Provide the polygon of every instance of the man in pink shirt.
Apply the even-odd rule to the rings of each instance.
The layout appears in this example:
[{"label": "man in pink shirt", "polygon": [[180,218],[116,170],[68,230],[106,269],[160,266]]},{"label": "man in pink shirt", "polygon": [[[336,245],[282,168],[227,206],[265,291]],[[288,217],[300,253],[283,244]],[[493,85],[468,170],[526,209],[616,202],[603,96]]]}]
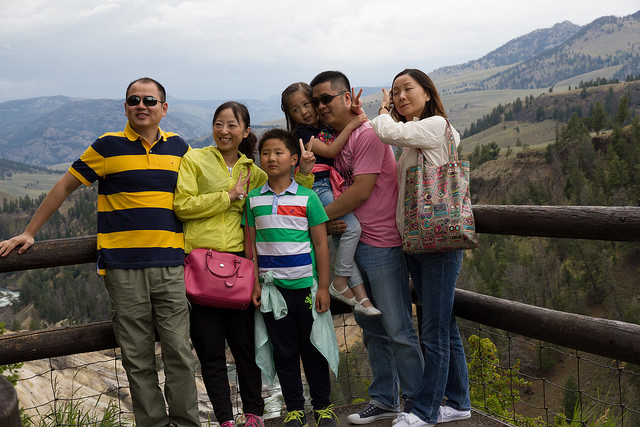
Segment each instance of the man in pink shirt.
[{"label": "man in pink shirt", "polygon": [[[396,227],[395,215],[398,192],[395,158],[391,146],[381,143],[368,121],[353,132],[342,150],[335,160],[334,165],[345,181],[343,193],[325,209],[331,221],[353,211],[361,223],[362,233],[356,254],[356,262],[362,273],[367,292],[373,303],[382,313],[382,317],[371,317],[355,314],[356,320],[363,330],[363,336],[373,374],[373,380],[368,390],[371,400],[368,406],[359,413],[350,415],[349,422],[356,424],[365,424],[384,418],[395,418],[400,410],[400,389],[405,402],[403,411],[410,412],[413,396],[420,389],[423,367],[423,357],[411,317],[411,303],[407,269],[402,250],[402,241]],[[340,132],[356,115],[351,109],[351,87],[346,75],[337,71],[326,71],[317,75],[311,82],[313,101],[322,122]]]}]

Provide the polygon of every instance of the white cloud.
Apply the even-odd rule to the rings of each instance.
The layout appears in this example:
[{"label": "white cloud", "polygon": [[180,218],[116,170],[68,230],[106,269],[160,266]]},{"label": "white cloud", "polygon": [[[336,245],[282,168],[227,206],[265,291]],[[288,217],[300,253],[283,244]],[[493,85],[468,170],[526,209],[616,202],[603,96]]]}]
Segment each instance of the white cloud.
[{"label": "white cloud", "polygon": [[164,83],[172,96],[187,99],[265,98],[276,95],[291,82],[310,79],[323,69],[340,69],[346,73],[355,85],[384,85],[399,70],[409,66],[431,71],[436,68],[477,59],[514,38],[565,20],[582,26],[603,15],[627,15],[638,11],[637,0],[618,0],[612,4],[594,0],[550,1],[462,0],[455,2],[416,0],[393,1],[385,0],[358,1],[348,0],[274,0],[267,2],[244,0],[154,0],[3,0],[0,4],[0,100],[60,94],[72,96],[118,98],[128,82],[142,75],[154,76]]}]

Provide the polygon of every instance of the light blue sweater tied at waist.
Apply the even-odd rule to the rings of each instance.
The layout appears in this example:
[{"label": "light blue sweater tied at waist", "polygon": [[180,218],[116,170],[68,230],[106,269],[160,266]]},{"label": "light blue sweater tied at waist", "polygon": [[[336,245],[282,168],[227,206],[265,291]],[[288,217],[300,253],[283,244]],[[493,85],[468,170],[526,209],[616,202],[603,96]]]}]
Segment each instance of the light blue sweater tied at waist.
[{"label": "light blue sweater tied at waist", "polygon": [[[278,289],[273,283],[273,274],[270,270],[262,278],[261,308],[255,311],[255,343],[256,363],[271,384],[275,378],[276,373],[273,355],[273,346],[269,338],[262,313],[272,312],[276,321],[287,315],[288,309],[284,298]],[[330,368],[337,377],[339,361],[339,351],[333,321],[330,310],[319,314],[315,308],[315,300],[318,287],[316,279],[311,290],[313,323],[310,338],[311,342],[326,359]]]}]

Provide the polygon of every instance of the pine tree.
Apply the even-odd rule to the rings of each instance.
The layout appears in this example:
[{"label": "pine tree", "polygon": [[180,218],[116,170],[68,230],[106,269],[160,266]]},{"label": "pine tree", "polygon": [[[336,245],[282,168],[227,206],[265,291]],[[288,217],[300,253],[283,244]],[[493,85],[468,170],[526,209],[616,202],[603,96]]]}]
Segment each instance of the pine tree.
[{"label": "pine tree", "polygon": [[615,123],[621,126],[628,120],[630,116],[629,107],[629,96],[627,92],[619,99],[618,106],[615,117]]},{"label": "pine tree", "polygon": [[590,126],[591,130],[595,131],[597,136],[601,130],[607,127],[608,122],[608,118],[605,110],[603,106],[600,102],[596,102],[593,108],[592,114],[590,122]]}]

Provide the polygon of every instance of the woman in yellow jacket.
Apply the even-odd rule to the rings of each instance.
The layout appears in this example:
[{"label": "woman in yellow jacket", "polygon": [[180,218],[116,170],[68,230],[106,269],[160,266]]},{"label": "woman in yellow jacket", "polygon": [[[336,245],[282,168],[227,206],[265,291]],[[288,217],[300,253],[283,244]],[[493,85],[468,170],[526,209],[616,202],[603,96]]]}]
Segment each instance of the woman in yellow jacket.
[{"label": "woman in yellow jacket", "polygon": [[[262,186],[267,180],[267,175],[253,163],[257,138],[250,130],[250,116],[246,106],[236,102],[226,102],[216,109],[213,119],[213,136],[216,146],[190,150],[181,160],[174,198],[174,210],[178,218],[183,222],[186,254],[198,247],[244,256],[245,238],[241,223],[245,205],[245,197],[250,190]],[[191,317],[191,338],[200,362],[203,380],[217,419],[222,427],[235,427],[226,364],[225,339],[235,360],[243,408],[247,427],[264,427],[263,419],[264,403],[261,394],[261,373],[255,362],[254,337],[254,309],[252,303],[247,310],[216,308],[192,304]],[[311,170],[313,157],[305,159],[306,165],[301,164],[301,172],[296,175],[296,181],[310,188],[313,182],[313,175],[302,175],[306,171]]]},{"label": "woman in yellow jacket", "polygon": [[[250,117],[246,106],[233,102],[227,102],[218,107],[213,116],[213,137],[216,145],[191,150],[181,159],[174,199],[174,212],[183,223],[186,254],[198,247],[244,256],[244,234],[241,224],[245,204],[243,200],[248,191],[266,183],[266,174],[256,166],[252,160],[257,140],[250,128]],[[254,351],[254,315],[252,305],[246,310],[216,308],[192,304],[190,335],[200,362],[203,380],[216,417],[222,427],[233,427],[235,424],[226,365],[225,340],[229,345],[235,361],[247,427],[263,427],[264,402],[261,395],[261,373],[255,362]]]}]

